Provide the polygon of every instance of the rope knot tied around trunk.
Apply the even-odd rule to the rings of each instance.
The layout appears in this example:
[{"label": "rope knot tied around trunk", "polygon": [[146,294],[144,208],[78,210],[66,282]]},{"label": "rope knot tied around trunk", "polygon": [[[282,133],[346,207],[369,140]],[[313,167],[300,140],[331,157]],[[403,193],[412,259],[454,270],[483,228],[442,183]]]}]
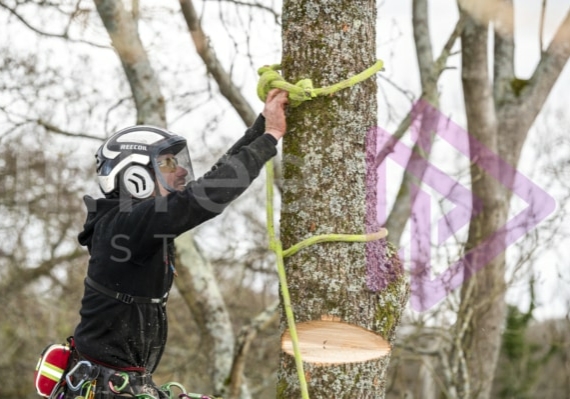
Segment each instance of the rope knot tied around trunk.
[{"label": "rope knot tied around trunk", "polygon": [[296,107],[305,102],[319,96],[326,96],[331,95],[343,89],[351,87],[368,79],[378,72],[383,70],[383,61],[377,60],[375,64],[360,73],[333,85],[314,89],[312,79],[303,79],[294,84],[287,82],[278,71],[281,70],[281,64],[276,64],[262,67],[258,69],[259,79],[257,90],[258,97],[264,102],[270,90],[277,88],[288,92],[291,107]]}]

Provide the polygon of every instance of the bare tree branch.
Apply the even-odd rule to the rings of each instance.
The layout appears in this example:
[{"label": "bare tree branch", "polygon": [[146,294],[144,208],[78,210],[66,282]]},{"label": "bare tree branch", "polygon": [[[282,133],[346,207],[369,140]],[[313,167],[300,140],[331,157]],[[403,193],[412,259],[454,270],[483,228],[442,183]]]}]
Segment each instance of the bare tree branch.
[{"label": "bare tree branch", "polygon": [[567,63],[570,56],[570,10],[557,31],[552,41],[544,52],[530,80],[512,79],[503,83],[511,85],[510,92],[504,93],[503,97],[496,98],[498,116],[501,124],[500,129],[502,133],[498,138],[498,149],[500,157],[513,166],[517,165],[527,135],[538,114],[543,107],[553,87]]},{"label": "bare tree branch", "polygon": [[[465,18],[461,17],[458,21],[437,59],[431,64],[430,75],[425,78],[428,80],[434,80],[437,82],[443,72],[446,68],[447,61],[452,54],[451,51],[462,31],[465,23]],[[411,122],[411,110],[402,120],[392,135],[395,140],[390,142],[392,143],[401,139],[410,126]],[[375,161],[375,165],[379,166],[385,156],[393,150],[389,145],[383,149]],[[398,90],[402,92],[406,97],[410,98],[409,93],[403,89],[400,88],[391,81],[386,80]],[[422,100],[427,100],[427,96],[423,94],[420,98]],[[391,229],[390,231],[389,229],[391,237],[393,237]]]},{"label": "bare tree branch", "polygon": [[256,1],[251,3],[243,1],[235,0],[205,0],[208,2],[218,2],[220,3],[225,2],[247,7],[256,8],[268,13],[272,15],[274,19],[276,24],[279,25],[280,21],[281,15],[274,10],[274,9]]},{"label": "bare tree branch", "polygon": [[140,16],[140,5],[139,0],[132,0],[132,13],[133,19],[136,25],[138,25],[138,23]]},{"label": "bare tree branch", "polygon": [[528,83],[528,90],[521,91],[522,101],[526,108],[527,106],[530,114],[525,113],[529,128],[543,106],[551,90],[565,66],[570,56],[570,12],[569,10],[563,21],[559,27],[554,37],[546,50],[542,55],[541,59]]},{"label": "bare tree branch", "polygon": [[452,50],[454,46],[461,34],[464,28],[465,24],[465,18],[462,16],[460,16],[452,32],[448,38],[438,58],[434,61],[433,66],[432,74],[437,77],[436,81],[440,77],[444,70],[448,69],[447,62],[450,56],[453,55]]},{"label": "bare tree branch", "polygon": [[103,137],[100,137],[93,134],[89,134],[77,132],[73,132],[67,131],[48,122],[40,118],[36,119],[28,118],[23,115],[15,114],[10,112],[3,107],[0,107],[0,111],[4,112],[5,116],[15,116],[20,122],[12,122],[11,129],[3,133],[0,137],[0,142],[7,138],[12,132],[21,127],[28,124],[32,124],[40,126],[50,132],[61,135],[76,138],[82,138],[100,141],[104,139]]},{"label": "bare tree branch", "polygon": [[238,113],[246,125],[251,125],[255,121],[256,115],[251,106],[232,81],[231,76],[227,73],[211,47],[208,38],[202,29],[199,17],[191,0],[180,0],[181,9],[197,51],[199,55],[202,59],[208,71],[217,83],[222,94],[230,103]]},{"label": "bare tree branch", "polygon": [[[228,312],[219,289],[211,266],[198,249],[192,232],[186,232],[176,240],[176,244],[181,263],[185,265],[192,265],[192,267],[182,267],[179,271],[179,277],[174,280],[177,288],[196,319],[206,343],[210,357],[212,380],[216,396],[224,390],[224,384],[230,372],[234,348],[234,334],[232,330]],[[187,281],[193,282],[189,285]]]},{"label": "bare tree branch", "polygon": [[[487,32],[488,24],[479,24],[471,17],[466,14],[462,11],[467,18],[466,26],[462,34],[462,79],[468,124],[469,131],[485,140],[484,144],[491,148],[496,148],[494,134],[497,125],[494,104],[494,100],[491,94],[491,85],[487,69],[488,68],[487,47]],[[478,119],[482,116],[486,116],[489,119],[483,120]],[[472,122],[470,126],[469,121]]]},{"label": "bare tree branch", "polygon": [[105,137],[100,137],[95,135],[75,132],[70,132],[62,129],[48,122],[41,119],[37,119],[29,122],[33,122],[43,127],[48,131],[61,135],[69,137],[78,138],[83,138],[93,140],[102,141]]},{"label": "bare tree branch", "polygon": [[[256,114],[246,98],[242,95],[241,91],[234,83],[230,75],[224,68],[218,59],[213,49],[210,47],[209,40],[202,28],[200,20],[193,4],[192,0],[180,0],[181,9],[197,51],[199,55],[202,59],[208,71],[217,83],[221,93],[228,101],[236,111],[246,126],[250,126],[255,120]],[[277,189],[282,192],[282,172],[278,162],[274,163],[275,183]]]},{"label": "bare tree branch", "polygon": [[[465,26],[465,18],[461,16],[436,61],[432,60],[431,44],[429,42],[429,30],[427,10],[427,0],[414,0],[412,9],[414,20],[418,20],[418,27],[414,27],[414,35],[421,44],[416,50],[421,73],[422,93],[420,100],[424,100],[437,107],[439,103],[439,94],[437,90],[437,83],[446,65],[452,49]],[[431,138],[428,143],[425,136],[431,135],[430,130],[436,126],[437,122],[435,115],[425,115],[422,119],[422,124],[418,131],[423,132],[423,149],[419,147],[420,142],[415,144],[410,158],[405,170],[415,170],[415,176],[409,173],[405,173],[396,200],[385,225],[390,233],[391,241],[399,242],[407,221],[411,213],[412,205],[415,201],[415,196],[410,188],[414,184],[419,185],[426,166],[424,159],[428,158],[431,147]],[[411,110],[401,122],[389,141],[376,157],[375,163],[377,167],[393,149],[393,145],[402,137],[409,128],[412,122],[412,112],[416,112],[415,118],[419,117],[417,107],[415,111]],[[427,36],[428,44],[424,41]]]},{"label": "bare tree branch", "polygon": [[0,285],[0,298],[7,298],[13,293],[21,290],[31,282],[41,277],[49,275],[53,269],[55,267],[64,263],[72,261],[80,257],[85,256],[85,252],[81,249],[77,249],[67,254],[56,257],[53,257],[44,261],[34,268],[28,268],[20,267],[12,273],[4,277]]},{"label": "bare tree branch", "polygon": [[544,37],[543,39],[544,33],[544,23],[545,19],[546,9],[547,0],[542,0],[541,11],[539,27],[539,48],[541,55],[544,49]]},{"label": "bare tree branch", "polygon": [[161,90],[137,31],[137,26],[132,14],[127,13],[120,0],[94,0],[102,20],[121,61],[132,91],[137,111],[137,124],[144,123],[164,127],[166,123],[164,100]]},{"label": "bare tree branch", "polygon": [[428,14],[428,5],[427,0],[413,0],[412,7],[412,16],[413,32],[422,88],[425,93],[432,93],[436,90],[434,86],[436,82],[432,73],[432,68],[434,61],[429,29]]},{"label": "bare tree branch", "polygon": [[[0,7],[1,7],[7,10],[13,15],[25,26],[29,29],[38,34],[42,36],[53,38],[57,38],[64,39],[71,42],[88,44],[89,45],[100,48],[108,49],[109,46],[100,44],[85,40],[81,39],[76,39],[69,36],[68,32],[71,24],[76,14],[79,10],[77,7],[76,10],[70,17],[65,29],[62,33],[52,33],[43,31],[33,25],[25,18],[17,12],[16,8],[10,7],[3,2],[0,2]],[[76,6],[79,7],[79,2]]]}]

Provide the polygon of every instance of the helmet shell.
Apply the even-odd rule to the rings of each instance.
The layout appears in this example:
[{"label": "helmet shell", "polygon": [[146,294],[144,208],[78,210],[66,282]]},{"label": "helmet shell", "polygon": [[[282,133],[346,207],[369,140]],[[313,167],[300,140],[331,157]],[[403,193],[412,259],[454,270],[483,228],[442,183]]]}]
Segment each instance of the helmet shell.
[{"label": "helmet shell", "polygon": [[[157,176],[164,187],[164,181],[159,170],[155,170],[156,158],[165,151],[188,152],[186,139],[154,126],[138,125],[118,131],[105,141],[96,154],[98,182],[103,193],[107,196],[112,196],[119,193],[122,186],[129,194],[139,198],[145,198],[153,195]],[[193,180],[193,175],[189,155],[188,156],[188,165],[183,165],[188,172],[188,181]],[[167,191],[175,191],[170,187],[166,186]]]}]

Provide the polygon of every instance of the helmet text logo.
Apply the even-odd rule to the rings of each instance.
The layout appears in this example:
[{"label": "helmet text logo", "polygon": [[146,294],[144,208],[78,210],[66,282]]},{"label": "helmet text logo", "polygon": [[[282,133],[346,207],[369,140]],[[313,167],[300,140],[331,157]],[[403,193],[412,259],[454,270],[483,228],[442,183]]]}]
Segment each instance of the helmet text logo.
[{"label": "helmet text logo", "polygon": [[147,146],[143,145],[135,144],[124,144],[120,145],[120,150],[136,150],[147,151]]}]

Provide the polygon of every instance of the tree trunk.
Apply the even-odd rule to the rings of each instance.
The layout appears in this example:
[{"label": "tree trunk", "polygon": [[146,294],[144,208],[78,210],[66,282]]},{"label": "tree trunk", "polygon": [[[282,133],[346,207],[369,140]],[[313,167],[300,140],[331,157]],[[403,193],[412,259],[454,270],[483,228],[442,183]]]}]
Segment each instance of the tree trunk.
[{"label": "tree trunk", "polygon": [[[504,319],[505,269],[504,252],[475,273],[469,267],[480,263],[477,251],[464,268],[464,281],[469,281],[463,286],[461,308],[458,315],[458,330],[462,330],[465,324],[467,329],[462,342],[462,350],[467,362],[467,371],[460,387],[463,397],[485,398],[489,397],[500,346],[501,328]],[[477,21],[470,14],[462,38],[462,76],[469,135],[497,154],[497,121],[488,71],[487,50],[488,24]],[[472,193],[482,204],[482,210],[472,218],[465,252],[474,249],[495,232],[505,223],[508,202],[501,194],[499,182],[480,168],[480,165],[492,166],[495,160],[477,158],[477,162],[471,164]],[[478,150],[471,144],[472,157],[478,157],[483,155],[472,153]],[[492,244],[501,246],[501,236]]]},{"label": "tree trunk", "polygon": [[[376,85],[373,78],[327,98],[317,98],[291,110],[288,119],[288,134],[284,140],[284,185],[281,236],[285,248],[313,235],[333,233],[361,234],[376,229],[376,181],[371,167],[367,176],[367,165],[372,165],[375,152],[375,137],[366,134],[376,125]],[[286,264],[292,303],[297,323],[331,318],[369,330],[392,342],[408,293],[400,262],[394,250],[384,240],[371,243],[331,243],[312,246],[287,259]],[[316,87],[328,86],[365,69],[375,62],[375,37],[376,5],[374,1],[323,1],[289,0],[284,2],[283,21],[283,70],[286,81],[294,82],[310,77]],[[311,398],[380,398],[384,396],[386,370],[389,360],[389,355],[357,363],[327,364],[305,363],[304,368]],[[283,354],[278,379],[277,398],[299,398],[300,390],[295,365],[292,356]],[[285,328],[284,315],[281,324]]]}]

